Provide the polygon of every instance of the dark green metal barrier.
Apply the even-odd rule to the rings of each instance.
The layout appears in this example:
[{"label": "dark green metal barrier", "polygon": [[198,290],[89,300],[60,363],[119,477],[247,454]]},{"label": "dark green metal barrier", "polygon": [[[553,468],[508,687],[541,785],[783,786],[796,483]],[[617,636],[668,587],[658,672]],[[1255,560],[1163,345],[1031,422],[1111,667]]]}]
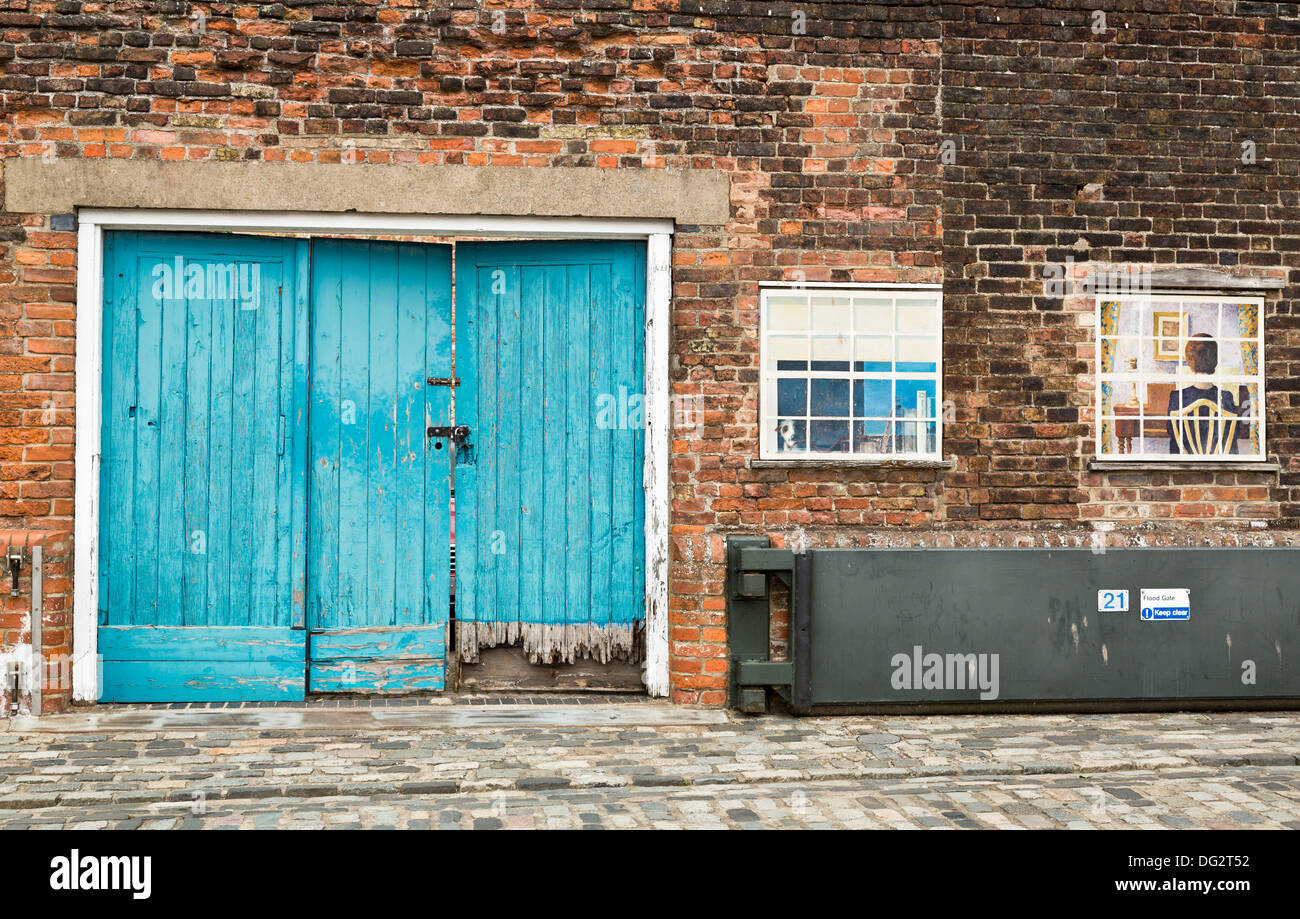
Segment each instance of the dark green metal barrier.
[{"label": "dark green metal barrier", "polygon": [[[1185,702],[1187,707],[1300,705],[1300,548],[1068,549],[815,549],[801,553],[769,548],[766,537],[728,538],[728,610],[732,705],[746,711],[764,711],[768,689],[776,690],[797,714],[848,707],[883,710],[895,707],[941,708],[955,704],[991,709],[1095,703],[1109,709]],[[790,586],[790,661],[771,661],[769,637],[771,579],[778,578]],[[1118,610],[1121,591],[1128,591],[1127,612]]]}]

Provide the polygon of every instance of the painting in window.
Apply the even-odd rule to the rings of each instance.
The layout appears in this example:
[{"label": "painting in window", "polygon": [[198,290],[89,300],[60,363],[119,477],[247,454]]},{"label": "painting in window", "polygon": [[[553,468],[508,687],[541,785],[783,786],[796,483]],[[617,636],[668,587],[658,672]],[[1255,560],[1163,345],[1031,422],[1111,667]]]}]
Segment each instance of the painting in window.
[{"label": "painting in window", "polygon": [[1162,459],[1174,462],[1211,458],[1260,459],[1264,457],[1264,421],[1262,411],[1264,393],[1261,301],[1244,298],[1217,298],[1187,295],[1102,300],[1099,304],[1097,414],[1099,421],[1098,456],[1110,458]]}]

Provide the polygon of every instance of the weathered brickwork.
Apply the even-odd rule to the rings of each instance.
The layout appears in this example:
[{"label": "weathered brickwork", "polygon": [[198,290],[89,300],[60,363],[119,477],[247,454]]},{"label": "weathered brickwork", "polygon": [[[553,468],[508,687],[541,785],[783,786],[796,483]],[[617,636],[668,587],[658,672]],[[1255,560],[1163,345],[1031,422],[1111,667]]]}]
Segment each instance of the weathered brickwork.
[{"label": "weathered brickwork", "polygon": [[[4,157],[115,158],[354,163],[361,183],[368,163],[721,170],[731,177],[731,221],[724,226],[680,226],[673,242],[673,391],[705,399],[704,430],[672,444],[671,672],[675,700],[720,705],[726,680],[722,535],[745,529],[808,545],[1148,542],[1289,541],[1299,518],[1299,340],[1292,283],[1300,276],[1300,23],[1295,5],[1207,0],[788,4],[670,0],[489,0],[214,4],[0,0],[0,152]],[[1279,472],[1092,471],[1095,308],[1090,300],[1047,296],[1042,271],[1071,257],[1075,264],[1210,268],[1289,282],[1265,303],[1269,451],[1281,461]],[[943,446],[954,468],[757,468],[759,282],[794,280],[944,282],[944,395],[951,405]],[[76,238],[40,214],[0,213],[0,523],[17,528],[65,528],[72,519]]]}]

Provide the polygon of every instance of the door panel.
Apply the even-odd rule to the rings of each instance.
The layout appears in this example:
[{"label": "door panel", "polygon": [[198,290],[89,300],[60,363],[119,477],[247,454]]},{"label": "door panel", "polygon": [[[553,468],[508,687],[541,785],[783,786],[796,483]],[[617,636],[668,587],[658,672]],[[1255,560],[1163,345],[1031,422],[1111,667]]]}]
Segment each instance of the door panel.
[{"label": "door panel", "polygon": [[425,438],[428,426],[450,423],[450,389],[427,383],[427,379],[451,376],[451,247],[347,240],[317,240],[312,247],[312,296],[308,603],[312,691],[381,692],[441,688],[450,597],[450,444]]},{"label": "door panel", "polygon": [[521,642],[533,662],[573,661],[576,657],[625,658],[638,654],[638,623],[644,619],[644,503],[642,497],[643,432],[644,252],[641,243],[470,243],[457,246],[457,371],[463,382],[457,392],[456,421],[471,428],[470,444],[457,466],[457,635],[462,660],[475,661],[480,647]]},{"label": "door panel", "polygon": [[105,701],[287,699],[303,697],[303,643],[300,575],[305,517],[304,467],[305,420],[299,410],[305,393],[306,243],[294,240],[159,233],[111,233],[106,236],[100,559],[100,652],[104,658],[101,698]]}]

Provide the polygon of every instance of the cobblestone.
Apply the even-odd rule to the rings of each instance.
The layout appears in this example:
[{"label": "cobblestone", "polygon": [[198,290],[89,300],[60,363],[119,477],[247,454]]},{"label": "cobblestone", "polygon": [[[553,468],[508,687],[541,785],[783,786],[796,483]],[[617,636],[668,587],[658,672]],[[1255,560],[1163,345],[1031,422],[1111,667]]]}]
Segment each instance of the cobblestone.
[{"label": "cobblestone", "polygon": [[408,729],[375,731],[281,730],[133,731],[110,735],[29,731],[0,733],[0,826],[344,826],[736,826],[1300,827],[1300,719],[1289,713],[1183,713],[1179,714],[792,718],[773,716],[688,725]]}]

